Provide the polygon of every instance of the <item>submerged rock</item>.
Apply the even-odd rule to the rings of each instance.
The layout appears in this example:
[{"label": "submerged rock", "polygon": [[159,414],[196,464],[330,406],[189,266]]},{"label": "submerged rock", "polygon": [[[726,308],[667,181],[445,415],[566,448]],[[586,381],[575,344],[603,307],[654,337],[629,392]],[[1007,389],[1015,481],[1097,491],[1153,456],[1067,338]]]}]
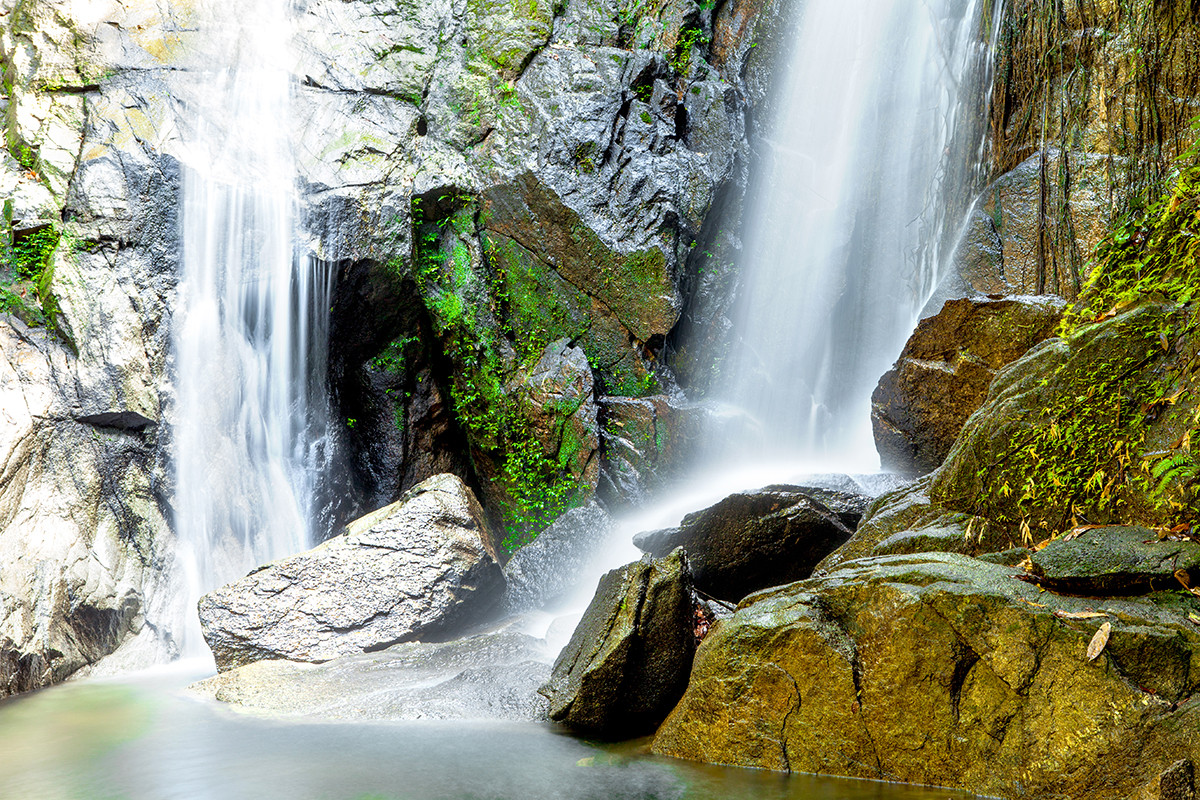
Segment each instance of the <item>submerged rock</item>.
[{"label": "submerged rock", "polygon": [[268,658],[320,662],[425,636],[450,634],[492,608],[504,586],[501,569],[487,549],[487,530],[482,510],[470,490],[453,475],[438,475],[417,486],[396,503],[349,524],[344,532],[312,550],[265,565],[246,577],[200,598],[199,609],[203,632],[221,670]]},{"label": "submerged rock", "polygon": [[921,321],[892,369],[883,375],[872,397],[872,424],[883,468],[914,475],[927,474],[942,463],[970,414],[980,407],[998,370],[1055,333],[1066,304],[1056,298],[1010,298],[981,300],[965,299],[947,301],[939,313]]},{"label": "submerged rock", "polygon": [[736,602],[751,592],[809,577],[815,565],[850,538],[868,503],[867,497],[832,490],[791,486],[771,486],[755,492],[733,494],[708,509],[686,515],[679,527],[641,533],[634,537],[635,546],[654,556],[663,556],[680,546],[687,551],[697,589],[723,601]]},{"label": "submerged rock", "polygon": [[[1193,664],[1200,649],[1200,630],[1188,616],[1200,610],[1200,599],[1171,592],[1139,600],[1096,601],[1055,595],[1013,578],[1013,570],[960,555],[929,554],[865,559],[844,564],[835,573],[748,597],[731,619],[717,623],[699,648],[687,693],[658,732],[652,749],[659,754],[724,764],[949,786],[1002,797],[1068,797],[1095,800],[1156,796],[1160,773],[1179,759],[1200,756],[1200,706],[1190,700],[1200,686]],[[1105,621],[1112,627],[1107,647],[1093,660],[1088,659],[1089,644]]]},{"label": "submerged rock", "polygon": [[550,718],[582,731],[617,738],[635,737],[653,731],[683,694],[695,649],[696,603],[686,556],[678,549],[665,559],[652,560],[648,557],[606,574],[566,647],[556,660],[551,678],[541,691],[550,701]]},{"label": "submerged rock", "polygon": [[318,665],[279,660],[263,660],[227,671],[189,687],[191,691],[248,711],[274,715],[356,720],[467,719],[546,720],[547,702],[537,691],[550,675],[550,656],[542,641],[520,633],[500,632],[443,643],[404,643],[376,652],[344,656]]}]

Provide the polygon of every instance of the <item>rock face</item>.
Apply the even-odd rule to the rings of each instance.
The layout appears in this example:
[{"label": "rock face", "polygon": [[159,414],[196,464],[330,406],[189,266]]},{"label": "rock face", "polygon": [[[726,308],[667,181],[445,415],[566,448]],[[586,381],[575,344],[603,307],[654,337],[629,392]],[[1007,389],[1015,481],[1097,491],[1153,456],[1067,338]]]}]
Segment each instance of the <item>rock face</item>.
[{"label": "rock face", "polygon": [[351,720],[469,719],[546,720],[547,703],[537,690],[550,675],[549,655],[541,641],[518,633],[502,632],[435,644],[414,642],[396,645],[381,651],[340,657],[317,665],[278,660],[259,661],[227,671],[189,687],[191,691],[246,711],[282,716]]},{"label": "rock face", "polygon": [[570,640],[554,664],[553,675],[541,692],[550,700],[550,717],[580,731],[615,738],[628,738],[653,731],[683,694],[695,649],[696,604],[685,554],[678,550],[657,562],[647,558],[608,573],[601,580],[596,594]]},{"label": "rock face", "polygon": [[634,538],[635,546],[658,558],[681,546],[687,553],[697,589],[718,599],[735,603],[752,592],[808,577],[817,563],[849,539],[868,502],[865,497],[829,490],[789,486],[773,486],[751,493],[737,493],[704,510],[686,515],[679,527],[641,533]]},{"label": "rock face", "polygon": [[[1199,686],[1192,662],[1200,642],[1200,630],[1188,618],[1200,608],[1197,599],[1169,592],[1141,600],[1089,600],[1056,596],[1012,578],[1012,570],[959,555],[930,554],[863,559],[845,564],[834,573],[748,597],[731,619],[717,623],[699,648],[688,691],[654,738],[655,753],[732,765],[935,784],[1006,797],[1157,798],[1160,773],[1181,758],[1200,757],[1200,713],[1191,699]],[[1107,620],[1112,632],[1106,650],[1089,662],[1086,650],[1098,628]]]},{"label": "rock face", "polygon": [[[992,184],[981,192],[968,241],[958,260],[966,282],[978,290],[1057,295],[1072,299],[1086,283],[1091,254],[1126,211],[1163,192],[1172,177],[1176,159],[1195,141],[1192,104],[1200,91],[1200,67],[1191,55],[1200,41],[1200,23],[1187,7],[1144,0],[1125,3],[1073,3],[1057,14],[1030,13],[1024,4],[1007,4],[1002,10],[991,110]],[[1062,53],[1062,60],[1047,74],[1042,59],[1051,50]],[[1157,76],[1152,82],[1128,79],[1143,69]],[[990,263],[996,272],[985,277],[981,268]],[[1085,90],[1079,77],[1087,76]]]},{"label": "rock face", "polygon": [[602,496],[611,505],[642,505],[651,500],[655,491],[678,479],[697,454],[706,430],[711,428],[712,414],[705,406],[665,395],[637,398],[604,396],[597,399],[603,421],[601,430],[604,458]]},{"label": "rock face", "polygon": [[504,587],[500,568],[488,551],[488,538],[482,510],[469,489],[454,476],[442,475],[426,480],[398,502],[350,524],[344,532],[310,551],[268,564],[243,579],[202,597],[199,606],[202,629],[221,671],[270,658],[317,662],[435,634],[445,635],[491,609]]},{"label": "rock face", "polygon": [[1066,304],[1054,298],[1010,298],[994,300],[963,299],[947,301],[939,313],[922,320],[908,341],[895,366],[882,377],[872,397],[872,425],[883,468],[910,475],[926,474],[941,464],[970,414],[982,404],[997,371],[1055,333]]},{"label": "rock face", "polygon": [[156,10],[112,8],[107,24],[79,18],[95,16],[89,4],[40,0],[0,7],[0,61],[6,77],[3,121],[6,151],[0,152],[0,198],[5,208],[0,225],[0,343],[4,364],[0,390],[2,490],[0,502],[0,696],[50,685],[122,648],[119,664],[135,668],[170,656],[176,649],[170,633],[177,621],[167,574],[174,561],[174,540],[168,524],[170,487],[164,448],[169,436],[159,426],[168,410],[161,394],[169,337],[169,304],[176,280],[178,163],[152,146],[144,124],[168,114],[161,83],[162,21]]},{"label": "rock face", "polygon": [[505,582],[504,609],[515,614],[532,609],[552,608],[566,600],[579,588],[580,576],[610,543],[614,528],[613,520],[595,501],[564,513],[532,543],[518,550],[504,567]]}]

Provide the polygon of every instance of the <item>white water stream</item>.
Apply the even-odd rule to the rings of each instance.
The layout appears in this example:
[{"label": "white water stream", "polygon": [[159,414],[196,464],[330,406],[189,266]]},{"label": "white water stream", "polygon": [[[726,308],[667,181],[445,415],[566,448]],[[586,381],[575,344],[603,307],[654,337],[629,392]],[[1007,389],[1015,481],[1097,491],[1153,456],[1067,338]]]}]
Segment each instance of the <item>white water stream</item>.
[{"label": "white water stream", "polygon": [[[332,274],[328,267],[298,255],[295,245],[296,175],[287,128],[292,87],[289,0],[258,0],[235,4],[213,4],[202,29],[211,31],[209,64],[228,66],[199,75],[188,96],[196,123],[186,149],[182,218],[183,270],[174,352],[177,383],[175,438],[176,524],[180,542],[180,568],[187,580],[187,614],[194,619],[197,597],[267,561],[311,547],[315,489],[326,463],[328,404],[325,373]],[[207,652],[192,621],[183,645],[186,652]]]},{"label": "white water stream", "polygon": [[751,186],[742,265],[743,286],[734,326],[739,338],[728,363],[729,403],[747,416],[747,430],[726,438],[735,458],[758,465],[776,460],[811,471],[872,471],[879,468],[870,427],[870,396],[880,376],[894,361],[940,279],[945,237],[946,199],[958,188],[947,184],[964,166],[948,163],[966,149],[954,145],[964,123],[977,123],[976,142],[983,142],[981,121],[986,104],[972,70],[986,69],[987,35],[980,27],[984,0],[805,0],[796,26],[793,51],[776,94],[777,111],[757,178]]}]

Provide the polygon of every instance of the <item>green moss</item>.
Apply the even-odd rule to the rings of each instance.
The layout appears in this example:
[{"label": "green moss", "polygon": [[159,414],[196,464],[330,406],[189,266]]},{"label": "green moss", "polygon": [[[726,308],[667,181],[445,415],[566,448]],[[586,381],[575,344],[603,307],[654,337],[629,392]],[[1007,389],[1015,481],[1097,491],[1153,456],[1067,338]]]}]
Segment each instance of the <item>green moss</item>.
[{"label": "green moss", "polygon": [[[439,197],[434,214],[414,200],[414,264],[425,304],[444,351],[454,364],[450,390],[455,416],[467,435],[476,457],[494,465],[492,480],[498,492],[505,530],[504,546],[513,550],[532,540],[577,498],[580,487],[560,457],[548,457],[531,429],[518,400],[505,387],[514,369],[503,358],[501,337],[516,338],[512,329],[500,323],[499,305],[517,306],[522,314],[534,315],[539,301],[538,292],[510,274],[495,242],[481,237],[493,263],[500,262],[496,279],[477,278],[469,244],[477,239],[477,206],[473,197]],[[546,333],[535,335],[526,330],[515,344],[525,363],[540,357]],[[516,250],[506,250],[509,268],[515,277],[519,260]],[[513,289],[520,299],[512,301]]]},{"label": "green moss", "polygon": [[1040,382],[1050,402],[1032,419],[1021,420],[1004,453],[978,469],[977,485],[983,488],[970,511],[1019,529],[1027,539],[1039,538],[1085,522],[1164,524],[1200,521],[1200,498],[1196,498],[1200,469],[1192,453],[1192,441],[1200,436],[1200,411],[1193,391],[1196,342],[1200,337],[1200,265],[1197,261],[1200,237],[1200,167],[1185,168],[1174,191],[1144,212],[1123,221],[1099,249],[1088,285],[1064,318],[1061,334],[1073,353]]},{"label": "green moss", "polygon": [[690,73],[693,53],[699,48],[708,44],[709,38],[701,28],[684,28],[681,32],[674,51],[669,61],[675,72],[685,75]]},{"label": "green moss", "polygon": [[[52,290],[54,255],[63,237],[53,225],[31,231],[17,233],[12,230],[12,204],[10,199],[4,203],[3,270],[0,301],[0,309],[7,313],[14,313],[28,324],[55,327],[58,311],[58,304]],[[39,306],[34,306],[28,300],[31,296],[36,298]]]}]

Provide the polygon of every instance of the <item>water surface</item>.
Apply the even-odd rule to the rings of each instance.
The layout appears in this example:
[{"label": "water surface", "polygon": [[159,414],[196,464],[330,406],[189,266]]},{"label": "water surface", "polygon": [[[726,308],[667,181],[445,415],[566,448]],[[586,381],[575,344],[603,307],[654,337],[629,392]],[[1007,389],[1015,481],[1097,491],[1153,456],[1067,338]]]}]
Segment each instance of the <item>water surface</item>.
[{"label": "water surface", "polygon": [[695,764],[649,756],[644,742],[601,745],[571,737],[552,725],[531,723],[429,722],[338,724],[270,720],[236,713],[217,704],[192,698],[178,689],[180,682],[169,677],[157,681],[72,683],[0,703],[0,797],[51,800],[491,800],[881,800],[942,800],[969,796],[947,790],[810,776],[796,776]]}]

